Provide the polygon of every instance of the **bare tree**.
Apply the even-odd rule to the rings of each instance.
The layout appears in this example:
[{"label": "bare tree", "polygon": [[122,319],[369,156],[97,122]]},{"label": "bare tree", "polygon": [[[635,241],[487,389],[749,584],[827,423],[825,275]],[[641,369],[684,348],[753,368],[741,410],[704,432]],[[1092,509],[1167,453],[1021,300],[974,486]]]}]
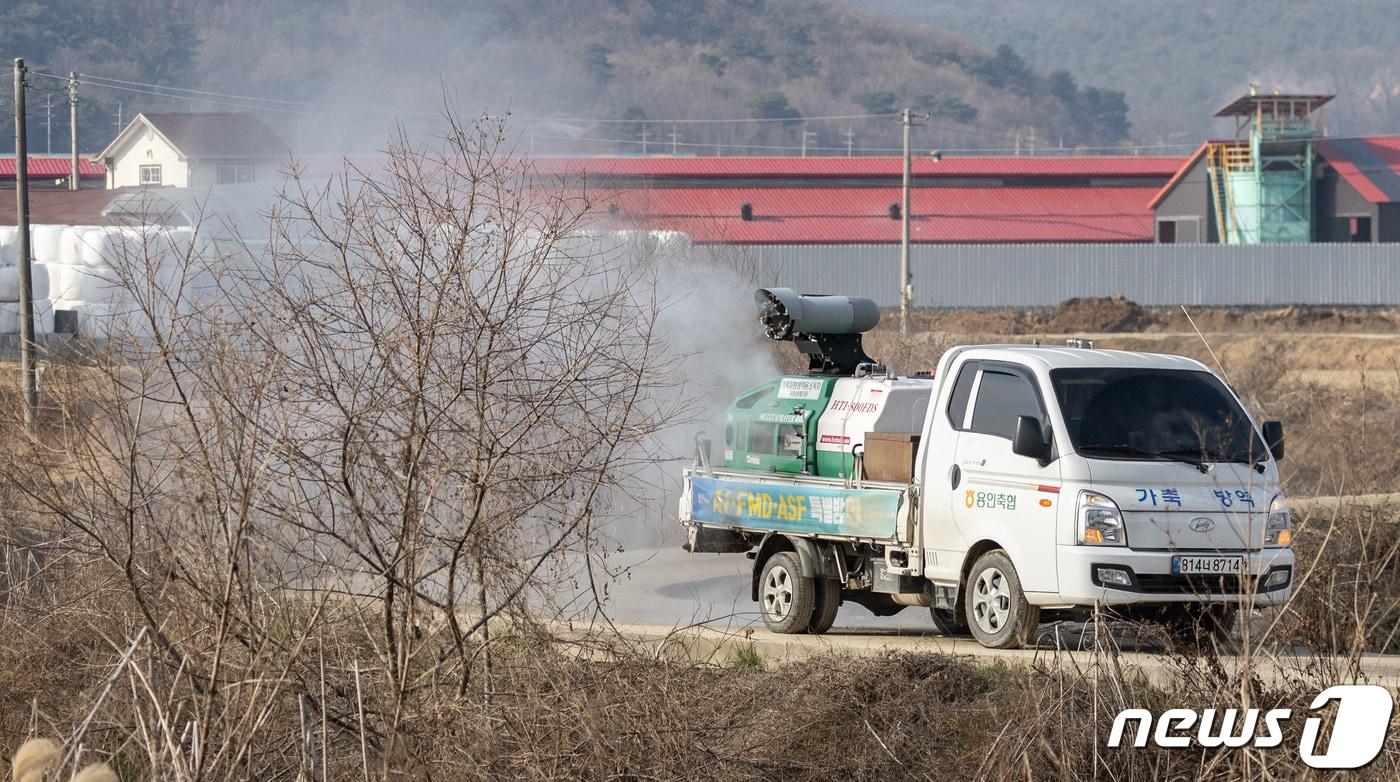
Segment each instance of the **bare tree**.
[{"label": "bare tree", "polygon": [[[30,446],[40,468],[7,466],[5,476],[99,578],[115,580],[116,599],[135,608],[145,637],[119,671],[138,722],[130,726],[152,770],[175,779],[277,777],[308,762],[309,734],[271,741],[272,725],[307,724],[306,703],[338,727],[340,740],[367,740],[377,751],[379,775],[398,773],[410,762],[398,738],[431,702],[476,693],[492,698],[492,620],[509,615],[515,628],[539,618],[529,609],[555,589],[553,561],[596,547],[599,525],[651,455],[645,445],[660,427],[684,414],[687,405],[666,389],[668,360],[652,328],[660,308],[650,267],[585,229],[589,202],[565,183],[540,181],[501,145],[506,129],[496,121],[462,122],[449,114],[451,131],[442,142],[423,146],[400,134],[375,169],[348,167],[331,182],[312,182],[294,173],[268,215],[268,236],[230,241],[212,220],[178,231],[151,224],[122,232],[112,275],[132,306],[94,322],[107,338],[89,366],[54,376],[52,424]],[[345,687],[348,670],[360,681],[361,660],[377,685],[366,698]]]}]

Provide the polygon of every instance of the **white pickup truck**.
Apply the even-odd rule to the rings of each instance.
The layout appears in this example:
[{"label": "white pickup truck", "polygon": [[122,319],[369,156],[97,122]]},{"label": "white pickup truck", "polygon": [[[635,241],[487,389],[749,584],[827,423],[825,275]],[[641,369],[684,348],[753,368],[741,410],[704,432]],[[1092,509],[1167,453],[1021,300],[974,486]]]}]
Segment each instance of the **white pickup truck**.
[{"label": "white pickup truck", "polygon": [[[752,594],[769,629],[784,633],[822,632],[830,627],[843,600],[858,602],[882,616],[910,606],[928,606],[937,629],[950,633],[968,632],[987,647],[1012,648],[1032,642],[1038,623],[1104,606],[1121,615],[1159,620],[1183,631],[1226,632],[1238,606],[1276,605],[1288,599],[1293,577],[1292,527],[1276,464],[1283,455],[1283,427],[1273,420],[1257,427],[1232,390],[1209,368],[1190,358],[1078,347],[991,345],[953,348],[943,356],[932,379],[881,379],[882,368],[862,366],[871,405],[895,383],[928,383],[928,403],[916,411],[922,426],[907,434],[912,461],[907,480],[867,481],[856,449],[854,467],[841,475],[785,474],[774,468],[713,467],[703,452],[685,475],[679,510],[690,552],[745,553],[753,560]],[[776,446],[801,454],[804,419],[812,400],[819,391],[786,378],[774,395],[790,412],[767,420],[796,422]],[[727,457],[739,435],[732,424],[726,434]],[[744,467],[768,463],[751,455]],[[862,409],[857,398],[843,407]]]}]

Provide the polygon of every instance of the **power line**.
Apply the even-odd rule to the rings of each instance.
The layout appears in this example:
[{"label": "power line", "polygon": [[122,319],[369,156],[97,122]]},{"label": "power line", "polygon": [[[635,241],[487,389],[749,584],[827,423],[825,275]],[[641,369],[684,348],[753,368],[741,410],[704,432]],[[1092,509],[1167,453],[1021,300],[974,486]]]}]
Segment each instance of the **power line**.
[{"label": "power line", "polygon": [[[91,86],[189,101],[253,108],[267,104],[304,109],[326,109],[335,111],[437,117],[441,113],[402,109],[361,106],[262,97],[171,86],[88,74],[82,74],[80,82]],[[865,113],[824,115],[790,118],[752,117],[724,118],[622,118],[555,116],[514,116],[517,121],[604,124],[746,124],[795,123],[805,121],[841,121],[865,119],[891,119],[897,117],[897,113]],[[263,110],[287,113],[310,113],[264,106]],[[36,72],[36,76],[66,81],[66,77]]]},{"label": "power line", "polygon": [[[117,85],[146,88],[166,97],[183,97],[179,93],[253,103],[268,103],[306,108],[323,108],[341,111],[352,111],[376,113],[415,114],[426,116],[440,116],[436,113],[406,110],[385,109],[381,107],[363,107],[324,103],[242,95],[118,79],[111,77],[84,75],[80,79],[94,86],[110,86],[115,90]],[[103,85],[98,82],[106,82],[111,84]],[[53,76],[49,78],[64,78]]]},{"label": "power line", "polygon": [[[704,142],[678,142],[675,146],[696,149],[738,149],[780,151],[799,151],[803,148],[798,145],[784,145]],[[607,144],[622,144],[641,147],[642,141],[635,139],[588,136],[574,136],[534,133],[534,138],[538,139]],[[1184,150],[1196,148],[1191,144],[1123,144],[1121,145],[1087,146],[1074,147],[1078,151],[1101,151],[1151,149],[1165,150],[1170,149]],[[1008,148],[940,148],[944,154],[965,154],[1006,153]],[[902,147],[853,147],[853,151],[864,153],[902,154]],[[809,146],[808,151],[846,153],[847,146]],[[1050,157],[1063,156],[1071,150],[1062,153],[1058,150],[1048,149],[1037,157]]]},{"label": "power line", "polygon": [[[272,98],[164,85],[88,74],[82,74],[78,83],[91,87],[180,101],[296,116],[313,116],[325,111],[393,116],[442,117],[435,112]],[[794,124],[805,122],[895,119],[898,113],[833,114],[791,118],[752,117],[720,118],[642,118],[628,119],[601,117],[541,116],[511,115],[508,111],[505,116],[522,123],[575,123],[579,124],[649,126],[656,125]],[[706,149],[742,149],[801,152],[801,145],[685,142],[673,142],[673,148]],[[1074,146],[1075,151],[1169,150],[1194,149],[1196,144],[1145,144],[1123,143],[1114,145]],[[927,122],[923,126],[943,132],[1015,143],[1017,135]],[[587,143],[605,143],[638,146],[642,143],[634,139],[536,134],[534,138]],[[942,149],[949,153],[973,154],[1003,152],[1003,148],[969,147]],[[845,146],[807,146],[809,151],[842,153],[854,146],[849,144]],[[893,147],[860,148],[863,153],[900,153],[902,149]],[[67,82],[66,77],[32,70],[30,76]],[[35,91],[56,92],[61,90],[40,87]],[[411,127],[432,127],[424,124],[407,123]],[[1348,137],[1325,137],[1334,140]],[[1046,149],[1047,154],[1059,153]]]},{"label": "power line", "polygon": [[608,118],[552,117],[533,117],[521,116],[515,118],[522,121],[541,122],[564,122],[606,124],[751,124],[776,123],[797,124],[810,121],[843,121],[848,120],[894,118],[898,114],[883,113],[873,114],[802,116],[791,118],[774,118],[764,117],[730,118],[653,119],[647,118],[626,119]]}]

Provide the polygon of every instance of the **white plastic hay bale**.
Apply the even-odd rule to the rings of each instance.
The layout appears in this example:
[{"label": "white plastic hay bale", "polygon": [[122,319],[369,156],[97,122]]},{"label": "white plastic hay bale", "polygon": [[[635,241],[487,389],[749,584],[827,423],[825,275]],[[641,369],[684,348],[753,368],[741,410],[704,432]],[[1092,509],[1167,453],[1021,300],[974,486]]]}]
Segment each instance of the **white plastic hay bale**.
[{"label": "white plastic hay bale", "polygon": [[56,262],[71,265],[78,265],[83,263],[83,251],[86,233],[91,230],[101,230],[96,226],[68,226],[63,229],[60,245],[60,256]]},{"label": "white plastic hay bale", "polygon": [[18,229],[10,226],[0,226],[0,266],[15,265],[18,257]]},{"label": "white plastic hay bale", "polygon": [[56,301],[61,301],[80,298],[79,291],[80,271],[83,267],[67,264],[49,264],[47,268],[49,279],[49,297]]},{"label": "white plastic hay bale", "polygon": [[134,298],[124,285],[116,271],[110,268],[90,267],[77,267],[76,282],[76,295],[69,297],[92,303],[129,302]]},{"label": "white plastic hay bale", "polygon": [[179,262],[187,262],[195,253],[196,234],[192,227],[177,227],[163,230],[155,239],[152,244],[162,265]]},{"label": "white plastic hay bale", "polygon": [[[34,328],[35,334],[51,334],[54,330],[54,309],[53,302],[46,298],[42,298],[34,300]],[[11,335],[20,333],[19,324],[20,307],[17,302],[0,302],[0,335]]]},{"label": "white plastic hay bale", "polygon": [[40,224],[31,226],[31,251],[33,259],[36,263],[56,263],[61,262],[64,231],[69,227],[64,225]]},{"label": "white plastic hay bale", "polygon": [[180,262],[162,265],[158,273],[155,288],[163,294],[169,302],[178,302],[181,312],[186,314],[193,310],[222,300],[224,296],[220,280],[209,270],[198,264],[192,267]]},{"label": "white plastic hay bale", "polygon": [[79,301],[100,302],[129,300],[131,296],[121,283],[117,272],[110,268],[55,264],[48,267],[49,281],[49,298],[61,301]]},{"label": "white plastic hay bale", "polygon": [[111,268],[115,262],[121,258],[121,236],[116,228],[92,228],[82,233],[81,260],[82,265],[100,268]]},{"label": "white plastic hay bale", "polygon": [[[17,302],[19,298],[20,287],[19,282],[19,266],[0,267],[0,302]],[[31,267],[31,290],[34,300],[48,298],[49,294],[49,278],[47,265],[35,263]]]}]

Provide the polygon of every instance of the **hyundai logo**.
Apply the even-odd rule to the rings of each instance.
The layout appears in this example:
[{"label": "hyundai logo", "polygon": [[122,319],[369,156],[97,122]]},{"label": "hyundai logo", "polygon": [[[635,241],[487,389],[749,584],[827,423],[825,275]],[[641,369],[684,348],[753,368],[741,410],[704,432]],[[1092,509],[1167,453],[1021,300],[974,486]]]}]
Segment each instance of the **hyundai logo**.
[{"label": "hyundai logo", "polygon": [[1214,529],[1215,523],[1212,519],[1205,517],[1196,517],[1191,520],[1188,527],[1193,531],[1199,533],[1207,533]]}]

